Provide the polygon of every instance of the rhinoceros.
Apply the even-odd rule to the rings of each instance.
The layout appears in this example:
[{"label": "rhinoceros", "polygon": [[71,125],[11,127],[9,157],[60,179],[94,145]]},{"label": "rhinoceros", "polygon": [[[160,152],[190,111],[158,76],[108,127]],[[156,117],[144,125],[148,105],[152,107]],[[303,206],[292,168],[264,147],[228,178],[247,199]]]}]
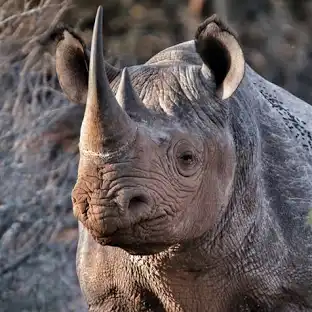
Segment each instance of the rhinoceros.
[{"label": "rhinoceros", "polygon": [[118,69],[104,61],[102,28],[103,12],[99,6],[95,21],[90,53],[77,34],[65,28],[57,38],[56,68],[62,90],[72,102],[86,104],[80,133],[78,177],[72,193],[73,210],[79,224],[79,240],[77,254],[77,272],[81,289],[90,311],[166,311],[170,312],[299,311],[312,311],[312,231],[308,219],[312,199],[312,107],[280,87],[267,81],[248,66],[235,32],[214,14],[199,26],[194,39],[163,50],[144,64]]}]

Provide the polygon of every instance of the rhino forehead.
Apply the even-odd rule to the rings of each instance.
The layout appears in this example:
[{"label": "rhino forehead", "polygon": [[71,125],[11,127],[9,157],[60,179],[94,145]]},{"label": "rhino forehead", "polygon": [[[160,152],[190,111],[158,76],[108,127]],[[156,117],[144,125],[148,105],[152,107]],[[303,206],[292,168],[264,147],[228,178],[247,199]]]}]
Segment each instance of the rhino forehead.
[{"label": "rhino forehead", "polygon": [[[214,82],[209,72],[202,75],[201,66],[189,64],[171,64],[166,65],[156,64],[148,65],[133,66],[128,68],[133,86],[143,103],[154,115],[154,119],[165,120],[172,119],[176,121],[176,127],[182,126],[189,122],[193,122],[207,123],[209,117],[217,113],[220,107],[219,103],[214,95]],[[118,76],[112,84],[112,90],[116,93],[121,79]]]}]

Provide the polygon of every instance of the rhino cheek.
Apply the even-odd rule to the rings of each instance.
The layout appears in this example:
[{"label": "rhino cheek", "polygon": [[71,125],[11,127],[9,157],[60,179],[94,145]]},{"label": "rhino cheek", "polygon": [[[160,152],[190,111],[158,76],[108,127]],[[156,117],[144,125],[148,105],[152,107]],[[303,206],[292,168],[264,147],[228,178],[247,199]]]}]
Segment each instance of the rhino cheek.
[{"label": "rhino cheek", "polygon": [[224,212],[224,208],[228,205],[230,198],[236,166],[236,161],[234,145],[230,136],[226,135],[220,138],[219,143],[215,145],[215,149],[213,155],[211,155],[209,165],[206,170],[206,181],[203,186],[206,195],[203,200],[206,204],[206,208],[210,213],[210,218],[211,226],[213,226]]},{"label": "rhino cheek", "polygon": [[184,225],[184,231],[189,231],[190,235],[194,238],[202,235],[206,232],[211,230],[216,224],[223,213],[225,208],[229,203],[236,165],[234,145],[230,136],[225,134],[214,140],[209,140],[208,144],[206,144],[205,153],[205,160],[203,165],[202,174],[197,188],[194,192],[192,200],[185,208],[186,209]]}]

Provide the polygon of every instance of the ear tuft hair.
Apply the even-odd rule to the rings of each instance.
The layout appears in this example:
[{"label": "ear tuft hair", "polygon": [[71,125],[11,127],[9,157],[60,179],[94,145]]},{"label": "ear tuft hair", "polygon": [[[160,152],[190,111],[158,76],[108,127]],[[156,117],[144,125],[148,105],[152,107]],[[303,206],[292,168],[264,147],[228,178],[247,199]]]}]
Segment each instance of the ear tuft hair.
[{"label": "ear tuft hair", "polygon": [[56,70],[60,84],[64,92],[70,100],[76,103],[85,104],[86,102],[88,87],[88,70],[89,58],[83,40],[74,32],[66,27],[60,27],[50,34],[50,39],[57,41],[56,56]]},{"label": "ear tuft hair", "polygon": [[221,99],[225,99],[231,96],[236,90],[244,76],[245,62],[242,50],[237,40],[235,32],[226,25],[215,15],[214,15],[207,19],[199,26],[195,35],[195,41],[196,49],[203,61],[204,65],[208,67],[214,76],[216,85],[216,93]]}]

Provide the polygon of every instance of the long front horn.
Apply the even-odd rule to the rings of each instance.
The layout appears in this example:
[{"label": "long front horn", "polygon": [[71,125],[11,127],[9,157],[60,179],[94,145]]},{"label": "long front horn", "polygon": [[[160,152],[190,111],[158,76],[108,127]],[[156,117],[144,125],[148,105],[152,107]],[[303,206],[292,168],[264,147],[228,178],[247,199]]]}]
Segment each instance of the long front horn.
[{"label": "long front horn", "polygon": [[90,57],[88,92],[86,107],[81,130],[80,145],[81,149],[97,153],[101,153],[110,152],[118,149],[129,142],[129,140],[133,140],[136,130],[136,125],[119,105],[110,87],[105,70],[105,62],[103,56],[103,38],[102,34],[103,24],[103,8],[100,6],[97,11],[93,33]]},{"label": "long front horn", "polygon": [[[121,73],[121,69],[118,68],[112,65],[106,61],[104,60],[106,72],[106,77],[107,75],[108,80],[110,83]],[[86,48],[85,54],[86,52],[87,58],[89,61],[90,59],[90,53]]]}]

